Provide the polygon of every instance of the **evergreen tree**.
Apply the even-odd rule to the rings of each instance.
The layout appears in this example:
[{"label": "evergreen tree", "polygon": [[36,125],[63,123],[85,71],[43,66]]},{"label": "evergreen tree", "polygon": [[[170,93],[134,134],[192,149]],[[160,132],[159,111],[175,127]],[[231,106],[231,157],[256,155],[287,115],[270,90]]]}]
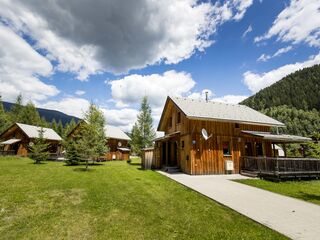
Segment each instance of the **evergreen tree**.
[{"label": "evergreen tree", "polygon": [[75,128],[77,124],[74,119],[73,117],[70,122],[65,125],[64,130],[64,136],[62,137],[66,138],[71,131]]},{"label": "evergreen tree", "polygon": [[131,144],[132,147],[135,153],[141,156],[141,150],[146,147],[151,147],[153,144],[153,140],[156,136],[155,131],[153,127],[153,120],[151,114],[151,110],[150,106],[148,102],[148,98],[145,96],[142,100],[139,114],[137,118],[137,121],[133,127],[131,134],[132,139]]},{"label": "evergreen tree", "polygon": [[60,119],[58,123],[56,132],[62,137],[63,135],[64,137],[64,130],[63,125],[61,119]]},{"label": "evergreen tree", "polygon": [[17,97],[15,102],[10,110],[10,112],[11,118],[13,122],[21,122],[22,118],[21,116],[23,107],[23,99],[21,94],[20,93]]},{"label": "evergreen tree", "polygon": [[36,165],[48,159],[49,154],[48,149],[49,145],[44,138],[44,131],[42,127],[39,131],[39,136],[34,141],[34,143],[29,146],[30,152],[30,158],[34,160]]},{"label": "evergreen tree", "polygon": [[55,131],[57,132],[57,123],[55,119],[53,119],[51,123],[51,128]]},{"label": "evergreen tree", "polygon": [[78,146],[76,142],[72,140],[71,141],[67,141],[65,145],[66,153],[66,164],[69,165],[78,165],[80,163],[81,159],[79,152]]},{"label": "evergreen tree", "polygon": [[36,108],[32,102],[31,101],[27,103],[26,106],[23,106],[20,111],[21,111],[19,117],[20,118],[19,122],[22,123],[26,124],[39,126],[42,122],[39,114]]},{"label": "evergreen tree", "polygon": [[0,96],[0,134],[8,128],[10,124],[9,116],[8,115],[5,111],[3,105],[1,95]]},{"label": "evergreen tree", "polygon": [[80,125],[79,133],[81,136],[79,139],[79,148],[81,157],[86,160],[86,168],[88,168],[88,161],[90,160],[94,162],[99,157],[104,155],[108,150],[106,143],[107,141],[104,129],[105,127],[105,119],[103,113],[92,103],[91,103],[88,110],[85,112],[84,119],[84,124]]}]

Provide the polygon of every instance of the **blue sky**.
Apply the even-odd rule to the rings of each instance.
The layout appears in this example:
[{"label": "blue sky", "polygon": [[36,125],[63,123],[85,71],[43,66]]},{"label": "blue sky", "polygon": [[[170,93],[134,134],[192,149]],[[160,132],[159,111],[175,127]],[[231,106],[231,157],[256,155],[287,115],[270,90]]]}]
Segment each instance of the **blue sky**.
[{"label": "blue sky", "polygon": [[146,0],[121,2],[115,0],[103,1],[49,1],[44,6],[43,1],[15,1],[14,3],[0,0],[0,92],[4,100],[11,101],[21,92],[26,101],[30,100],[40,107],[54,109],[80,117],[91,101],[95,102],[105,114],[108,123],[129,131],[136,118],[140,100],[144,94],[149,97],[156,126],[167,95],[202,98],[204,91],[209,91],[213,101],[236,103],[279,80],[283,77],[301,68],[320,63],[319,47],[320,43],[320,2],[316,0],[243,0],[198,1],[192,0],[150,2]]}]

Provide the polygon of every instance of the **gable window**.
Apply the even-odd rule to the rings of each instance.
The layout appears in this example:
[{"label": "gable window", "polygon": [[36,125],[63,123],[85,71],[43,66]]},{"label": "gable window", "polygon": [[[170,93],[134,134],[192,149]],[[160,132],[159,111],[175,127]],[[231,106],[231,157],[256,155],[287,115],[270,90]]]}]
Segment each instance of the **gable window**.
[{"label": "gable window", "polygon": [[223,142],[222,147],[223,145],[223,155],[226,156],[230,156],[231,155],[230,144],[229,142]]},{"label": "gable window", "polygon": [[177,117],[177,122],[178,124],[181,123],[181,112],[178,112]]},{"label": "gable window", "polygon": [[239,123],[235,123],[235,128],[240,128]]},{"label": "gable window", "polygon": [[184,141],[182,141],[181,144],[182,150],[184,147]]}]

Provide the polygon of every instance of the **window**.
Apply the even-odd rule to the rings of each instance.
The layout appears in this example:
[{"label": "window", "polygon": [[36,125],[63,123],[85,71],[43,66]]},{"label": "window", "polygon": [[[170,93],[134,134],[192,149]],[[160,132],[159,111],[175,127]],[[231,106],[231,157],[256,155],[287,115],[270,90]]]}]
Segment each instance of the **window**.
[{"label": "window", "polygon": [[256,156],[263,156],[263,150],[262,143],[256,143]]},{"label": "window", "polygon": [[169,122],[168,125],[170,129],[172,126],[172,117],[169,118]]},{"label": "window", "polygon": [[235,123],[235,128],[240,128],[239,123]]},{"label": "window", "polygon": [[178,112],[177,117],[177,122],[178,124],[181,123],[181,112]]},{"label": "window", "polygon": [[184,141],[182,141],[181,144],[182,150],[184,147]]},{"label": "window", "polygon": [[229,142],[223,142],[223,155],[226,156],[231,155],[230,146]]}]

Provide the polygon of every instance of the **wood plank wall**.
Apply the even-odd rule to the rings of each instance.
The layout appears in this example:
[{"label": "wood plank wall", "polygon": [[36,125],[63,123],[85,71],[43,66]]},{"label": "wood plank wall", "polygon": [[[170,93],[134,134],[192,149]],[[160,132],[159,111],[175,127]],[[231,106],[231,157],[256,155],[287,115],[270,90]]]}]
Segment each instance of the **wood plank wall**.
[{"label": "wood plank wall", "polygon": [[[261,131],[268,132],[271,130],[269,126],[264,126],[244,124],[237,124],[230,122],[213,121],[203,120],[189,120],[175,105],[172,101],[169,101],[164,112],[162,124],[160,127],[165,130],[165,134],[180,132],[180,143],[178,148],[179,154],[179,166],[183,172],[190,174],[225,174],[225,160],[232,160],[234,164],[234,169],[233,173],[239,173],[241,166],[240,158],[245,152],[245,143],[251,142],[253,147],[255,147],[255,142],[261,142],[261,139],[252,137],[245,137],[241,132],[242,130]],[[154,158],[154,167],[160,168],[164,163],[160,162],[163,159],[161,151],[162,141],[170,141],[168,140],[162,140],[156,143]],[[263,142],[263,147],[264,153],[268,156],[272,156],[271,142]],[[229,157],[223,155],[223,142],[229,142],[231,153]],[[212,134],[212,137],[206,141],[202,138],[201,131],[203,128],[207,130],[208,134]],[[181,116],[181,122],[177,123],[179,111]],[[182,147],[183,143],[184,141],[184,147]]]}]

